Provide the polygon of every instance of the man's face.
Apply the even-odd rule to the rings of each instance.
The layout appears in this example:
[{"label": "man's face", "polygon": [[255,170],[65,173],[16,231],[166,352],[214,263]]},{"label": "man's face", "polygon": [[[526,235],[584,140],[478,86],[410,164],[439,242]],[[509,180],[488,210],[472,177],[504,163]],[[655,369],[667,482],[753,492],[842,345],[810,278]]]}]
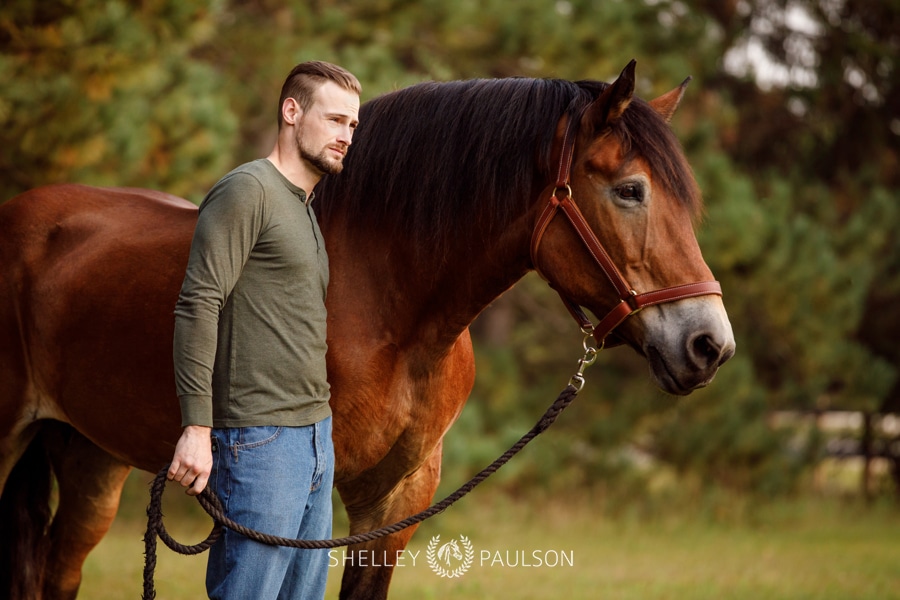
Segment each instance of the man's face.
[{"label": "man's face", "polygon": [[299,122],[296,141],[301,159],[321,174],[339,174],[343,167],[343,159],[352,140],[353,133],[358,123],[359,98],[356,94],[341,87],[334,82],[328,81],[318,88],[314,95],[313,105],[302,116]]}]

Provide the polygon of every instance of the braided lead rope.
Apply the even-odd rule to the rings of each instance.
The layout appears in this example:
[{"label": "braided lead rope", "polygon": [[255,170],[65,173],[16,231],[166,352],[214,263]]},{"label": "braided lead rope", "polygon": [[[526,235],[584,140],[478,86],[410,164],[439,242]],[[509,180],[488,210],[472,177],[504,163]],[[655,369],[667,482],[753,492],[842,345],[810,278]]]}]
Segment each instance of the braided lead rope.
[{"label": "braided lead rope", "polygon": [[[264,534],[237,524],[224,515],[219,500],[208,486],[196,499],[213,519],[215,524],[207,539],[193,546],[182,545],[170,537],[162,522],[161,500],[166,484],[168,467],[164,467],[157,475],[151,486],[151,501],[147,509],[148,525],[144,538],[145,550],[144,587],[143,600],[152,600],[156,598],[153,579],[156,565],[156,537],[160,538],[172,550],[180,554],[191,555],[199,554],[211,547],[222,533],[222,527],[226,527],[253,540],[266,544],[306,549],[326,549],[368,542],[397,532],[416,524],[444,511],[504,465],[527,444],[550,426],[564,409],[575,399],[584,381],[573,378],[576,384],[571,383],[565,388],[536,424],[508,450],[449,496],[425,510],[396,523],[365,533],[327,540],[298,540]],[[586,363],[583,358],[579,376]]]}]

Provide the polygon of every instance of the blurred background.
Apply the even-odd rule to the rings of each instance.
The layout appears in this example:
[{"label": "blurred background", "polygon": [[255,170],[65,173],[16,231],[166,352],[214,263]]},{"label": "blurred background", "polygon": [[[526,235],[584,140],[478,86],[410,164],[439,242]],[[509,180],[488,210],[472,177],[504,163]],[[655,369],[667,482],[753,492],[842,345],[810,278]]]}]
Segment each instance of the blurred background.
[{"label": "blurred background", "polygon": [[[558,423],[498,474],[485,494],[533,503],[533,498],[582,499],[609,520],[690,511],[712,520],[752,521],[755,513],[788,503],[849,507],[877,512],[896,529],[900,510],[900,125],[900,0],[268,0],[6,0],[0,12],[0,203],[31,187],[58,182],[155,188],[198,201],[218,178],[237,164],[266,154],[274,141],[278,94],[283,78],[294,64],[311,58],[336,62],[356,73],[364,87],[363,100],[424,80],[522,76],[612,81],[630,59],[637,59],[637,95],[650,99],[694,77],[673,123],[705,196],[706,215],[697,232],[707,261],[722,284],[739,351],[708,388],[675,400],[650,386],[645,363],[627,349],[607,350],[587,373],[587,387]],[[581,335],[556,296],[543,282],[531,274],[482,314],[473,326],[478,372],[473,396],[446,440],[442,493],[451,491],[506,448],[532,425],[569,379],[581,354]],[[133,496],[141,510],[145,501],[142,480]],[[900,549],[887,546],[897,566]]]}]

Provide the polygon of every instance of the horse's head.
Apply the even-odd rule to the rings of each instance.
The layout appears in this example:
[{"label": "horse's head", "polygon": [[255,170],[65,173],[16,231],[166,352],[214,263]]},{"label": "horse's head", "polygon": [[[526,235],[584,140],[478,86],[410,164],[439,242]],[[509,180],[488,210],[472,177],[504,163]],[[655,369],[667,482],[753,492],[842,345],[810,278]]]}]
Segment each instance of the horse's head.
[{"label": "horse's head", "polygon": [[561,118],[558,128],[553,159],[555,183],[541,196],[544,213],[537,219],[532,246],[533,265],[558,291],[576,315],[583,305],[602,318],[595,332],[600,341],[616,338],[632,346],[648,360],[653,378],[664,391],[682,395],[710,383],[720,365],[733,356],[735,343],[717,283],[702,257],[693,227],[701,203],[698,187],[668,123],[680,100],[686,84],[648,103],[633,97],[635,68],[633,60],[614,83],[604,88],[593,101]]}]

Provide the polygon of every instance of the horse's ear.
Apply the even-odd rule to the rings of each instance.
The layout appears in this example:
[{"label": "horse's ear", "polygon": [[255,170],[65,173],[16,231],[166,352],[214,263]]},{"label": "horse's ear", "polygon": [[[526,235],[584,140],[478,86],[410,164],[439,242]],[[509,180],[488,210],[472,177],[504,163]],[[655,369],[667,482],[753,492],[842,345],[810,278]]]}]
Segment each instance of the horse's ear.
[{"label": "horse's ear", "polygon": [[667,122],[670,121],[678,106],[683,96],[687,86],[692,78],[688,77],[683,81],[681,85],[649,102],[650,106]]},{"label": "horse's ear", "polygon": [[618,77],[610,86],[605,89],[591,105],[585,117],[585,123],[591,123],[595,132],[610,125],[619,119],[630,104],[633,96],[635,81],[635,60],[631,60]]}]

